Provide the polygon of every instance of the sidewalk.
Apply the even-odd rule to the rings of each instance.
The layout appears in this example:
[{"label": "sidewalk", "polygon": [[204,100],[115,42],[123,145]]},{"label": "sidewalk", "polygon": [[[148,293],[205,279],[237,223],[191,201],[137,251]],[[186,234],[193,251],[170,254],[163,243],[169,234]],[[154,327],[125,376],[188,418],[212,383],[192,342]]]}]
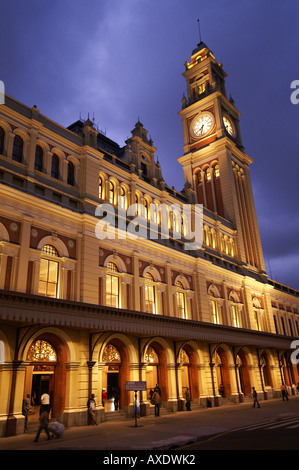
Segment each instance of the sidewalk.
[{"label": "sidewalk", "polygon": [[38,443],[33,442],[35,435],[31,433],[0,439],[0,450],[124,450],[128,451],[157,450],[167,450],[214,435],[265,421],[278,420],[282,417],[299,415],[299,396],[292,396],[287,403],[277,399],[269,400],[261,402],[261,408],[252,409],[252,403],[235,404],[212,408],[206,408],[194,411],[184,411],[157,417],[144,417],[137,420],[137,428],[134,419],[118,421],[111,421],[103,422],[96,426],[73,427],[66,430],[62,438],[48,440],[43,430]]}]

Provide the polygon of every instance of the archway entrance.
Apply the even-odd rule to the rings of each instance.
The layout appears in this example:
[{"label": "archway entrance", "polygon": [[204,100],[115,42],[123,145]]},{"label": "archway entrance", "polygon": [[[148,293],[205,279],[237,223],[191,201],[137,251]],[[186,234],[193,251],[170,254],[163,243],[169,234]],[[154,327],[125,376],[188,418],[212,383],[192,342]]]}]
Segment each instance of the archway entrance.
[{"label": "archway entrance", "polygon": [[153,347],[149,346],[147,350],[147,352],[145,356],[145,362],[147,363],[146,372],[147,397],[148,400],[150,400],[154,390],[156,386],[156,384],[159,384],[159,357],[157,352]]},{"label": "archway entrance", "polygon": [[[129,381],[129,363],[128,354],[125,345],[119,339],[115,338],[108,343],[104,348],[102,356],[102,360],[105,364],[102,371],[102,387],[107,394],[107,399],[105,403],[105,411],[115,411],[119,409],[124,409],[129,404],[129,392],[126,391],[125,387],[126,381]],[[118,405],[114,406],[116,402]]]},{"label": "archway entrance", "polygon": [[39,412],[41,401],[41,396],[45,393],[50,394],[50,415],[53,419],[57,413],[62,413],[64,409],[65,397],[66,371],[65,364],[67,360],[66,350],[60,340],[55,335],[47,334],[37,338],[30,346],[27,355],[28,366],[26,372],[24,392],[24,398],[29,392],[30,396],[30,403],[31,407],[29,413],[28,420],[39,420]]},{"label": "archway entrance", "polygon": [[224,398],[225,398],[231,395],[231,389],[229,373],[228,362],[227,357],[224,351],[220,346],[215,353],[216,380],[216,394],[217,392]]},{"label": "archway entrance", "polygon": [[113,344],[109,343],[106,346],[103,352],[103,360],[106,364],[103,368],[103,374],[102,379],[103,389],[107,395],[107,399],[104,406],[105,411],[113,411],[118,410],[119,406],[120,393],[119,384],[119,372],[121,364],[121,356],[119,350]]},{"label": "archway entrance", "polygon": [[238,369],[238,373],[237,377],[238,381],[238,389],[241,394],[242,392],[244,396],[251,394],[251,387],[249,371],[247,361],[246,355],[242,349],[238,353],[236,360]]},{"label": "archway entrance", "polygon": [[182,396],[185,397],[186,391],[188,389],[190,393],[190,359],[185,349],[181,349],[180,354],[181,371],[182,391]]},{"label": "archway entrance", "polygon": [[148,347],[145,354],[145,361],[147,364],[146,371],[147,393],[147,399],[150,400],[152,392],[158,383],[161,393],[161,397],[162,403],[168,401],[168,384],[167,379],[166,356],[165,351],[158,341],[153,341]]},{"label": "archway entrance", "polygon": [[269,388],[268,389],[273,387],[272,380],[270,364],[268,356],[266,352],[263,352],[261,356],[261,360],[260,360],[262,368],[262,371],[263,381],[265,389]]},{"label": "archway entrance", "polygon": [[199,398],[199,389],[198,374],[197,363],[195,353],[193,349],[189,344],[185,344],[180,351],[179,361],[181,365],[182,396],[185,398],[187,387],[189,390],[190,396],[192,401]]}]

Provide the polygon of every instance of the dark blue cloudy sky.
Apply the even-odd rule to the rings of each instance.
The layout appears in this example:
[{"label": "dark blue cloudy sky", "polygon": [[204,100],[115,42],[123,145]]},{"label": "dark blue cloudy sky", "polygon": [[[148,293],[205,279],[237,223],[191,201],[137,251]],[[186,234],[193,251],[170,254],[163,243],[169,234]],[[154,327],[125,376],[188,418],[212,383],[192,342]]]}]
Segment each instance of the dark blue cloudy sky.
[{"label": "dark blue cloudy sky", "polygon": [[210,48],[227,73],[227,89],[241,113],[241,128],[245,150],[254,160],[251,171],[254,194],[268,273],[273,279],[299,289],[299,177],[299,105],[293,105],[290,100],[292,80],[299,80],[299,2],[295,0],[208,0],[50,0],[1,0],[0,79],[4,81],[7,94],[29,106],[37,105],[42,114],[65,126],[90,113],[98,125],[107,135],[122,146],[139,118],[152,137],[166,182],[180,191],[184,185],[183,174],[176,159],[182,155],[183,137],[179,112],[183,93],[186,89],[183,76],[184,64],[199,41],[197,19],[200,18],[202,38]]}]

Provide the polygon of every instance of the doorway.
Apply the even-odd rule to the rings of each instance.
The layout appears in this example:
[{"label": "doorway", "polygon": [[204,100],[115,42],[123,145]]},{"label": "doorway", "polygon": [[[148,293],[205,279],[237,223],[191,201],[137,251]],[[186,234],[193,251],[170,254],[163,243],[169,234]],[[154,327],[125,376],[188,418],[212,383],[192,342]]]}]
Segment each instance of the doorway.
[{"label": "doorway", "polygon": [[44,393],[48,393],[51,397],[53,392],[54,386],[54,366],[36,365],[32,365],[27,367],[27,377],[25,389],[26,389],[26,394],[30,392],[30,409],[28,417],[29,421],[34,421],[39,419],[39,413],[41,401],[41,397]]},{"label": "doorway", "polygon": [[119,366],[112,365],[114,366],[109,365],[108,367],[107,376],[107,400],[105,404],[105,411],[114,411],[118,409],[118,406],[115,406],[115,398],[118,394],[118,399],[119,397]]}]

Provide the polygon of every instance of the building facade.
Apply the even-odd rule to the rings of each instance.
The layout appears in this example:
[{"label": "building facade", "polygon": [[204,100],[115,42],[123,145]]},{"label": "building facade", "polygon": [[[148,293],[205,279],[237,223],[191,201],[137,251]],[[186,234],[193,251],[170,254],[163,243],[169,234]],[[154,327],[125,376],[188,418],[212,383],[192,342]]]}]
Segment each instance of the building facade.
[{"label": "building facade", "polygon": [[[52,415],[68,426],[85,425],[88,421],[86,403],[92,392],[96,396],[98,420],[105,420],[113,409],[113,397],[119,389],[119,412],[129,417],[133,412],[133,392],[126,391],[126,381],[146,381],[147,390],[140,392],[142,415],[151,414],[150,391],[159,383],[164,411],[184,410],[185,390],[190,390],[193,407],[217,406],[228,400],[238,403],[249,399],[253,385],[262,399],[280,396],[281,383],[285,383],[293,394],[299,378],[297,365],[291,363],[292,343],[299,335],[299,292],[269,279],[266,273],[250,178],[251,158],[245,153],[240,134],[239,113],[232,99],[226,96],[224,71],[209,48],[202,42],[194,49],[183,74],[187,84],[187,96],[183,96],[180,113],[184,138],[183,156],[179,158],[185,177],[184,189],[181,193],[167,185],[155,156],[156,149],[141,122],[137,122],[124,146],[120,146],[99,131],[91,120],[79,121],[66,128],[43,116],[35,105],[30,108],[7,96],[0,112],[0,437],[23,432],[22,402],[27,393],[31,394],[30,420],[37,419],[40,396],[45,390],[51,394]],[[191,228],[184,217],[183,206],[203,205],[203,244],[198,250],[185,249]],[[117,235],[111,222],[105,225],[105,237],[97,234],[99,219],[97,208],[103,203],[117,226]],[[147,235],[152,221],[155,237],[128,236],[126,229],[135,218]],[[168,237],[162,237],[162,216],[167,219]],[[102,388],[108,392],[106,403],[102,403]]]}]

